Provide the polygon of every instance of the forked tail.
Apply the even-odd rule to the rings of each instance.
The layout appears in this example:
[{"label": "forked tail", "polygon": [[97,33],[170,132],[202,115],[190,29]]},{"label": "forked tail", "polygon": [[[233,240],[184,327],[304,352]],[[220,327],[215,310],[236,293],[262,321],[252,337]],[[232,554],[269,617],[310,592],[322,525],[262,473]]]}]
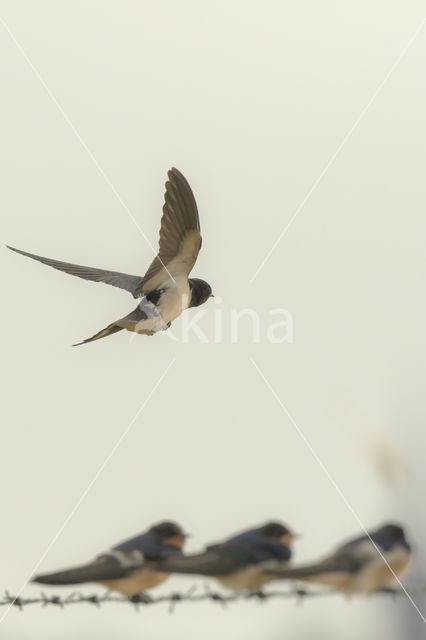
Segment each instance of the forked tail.
[{"label": "forked tail", "polygon": [[71,346],[78,346],[84,344],[106,337],[115,333],[122,330],[122,328],[114,323],[111,324],[91,337]]}]

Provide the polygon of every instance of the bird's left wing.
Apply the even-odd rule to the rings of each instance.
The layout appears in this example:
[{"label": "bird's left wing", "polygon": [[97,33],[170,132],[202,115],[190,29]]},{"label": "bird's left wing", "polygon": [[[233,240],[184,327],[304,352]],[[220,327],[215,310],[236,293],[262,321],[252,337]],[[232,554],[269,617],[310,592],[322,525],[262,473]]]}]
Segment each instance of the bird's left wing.
[{"label": "bird's left wing", "polygon": [[102,282],[129,291],[137,299],[136,291],[142,282],[141,276],[135,276],[119,272],[106,270],[78,265],[44,257],[26,252],[10,246],[6,246],[11,250],[25,256],[33,259],[56,269],[81,278],[98,282]]},{"label": "bird's left wing", "polygon": [[187,277],[195,264],[201,245],[200,225],[196,202],[190,186],[184,176],[177,169],[173,168],[167,173],[169,179],[166,183],[165,201],[161,223],[158,254],[151,264],[137,290],[139,295],[146,294],[167,284],[183,276]]}]

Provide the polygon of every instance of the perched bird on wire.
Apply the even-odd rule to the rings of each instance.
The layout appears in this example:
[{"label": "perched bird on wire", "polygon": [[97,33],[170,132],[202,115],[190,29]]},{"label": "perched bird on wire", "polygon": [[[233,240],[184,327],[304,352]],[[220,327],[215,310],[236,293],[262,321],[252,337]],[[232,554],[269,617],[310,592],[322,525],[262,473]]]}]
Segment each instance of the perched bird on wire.
[{"label": "perched bird on wire", "polygon": [[160,232],[159,251],[144,276],[136,276],[123,273],[72,264],[36,255],[8,246],[11,250],[67,273],[85,279],[104,283],[127,290],[136,298],[140,299],[136,308],[126,316],[112,323],[91,337],[78,344],[94,341],[125,329],[141,334],[151,335],[169,328],[171,323],[187,308],[201,305],[213,295],[210,285],[203,280],[188,277],[196,261],[201,245],[200,225],[196,202],[191,189],[185,177],[173,167],[168,173]]},{"label": "perched bird on wire", "polygon": [[96,582],[128,596],[137,596],[143,593],[146,589],[150,589],[162,583],[169,577],[168,573],[156,569],[152,563],[165,558],[182,555],[182,549],[186,536],[182,528],[173,522],[164,521],[150,527],[146,532],[123,542],[115,546],[109,551],[97,556],[94,560],[86,564],[48,574],[36,575],[31,582],[52,585],[70,585]]},{"label": "perched bird on wire", "polygon": [[402,526],[390,523],[369,532],[369,534],[358,537],[338,547],[334,552],[317,562],[301,566],[295,566],[291,568],[272,570],[273,575],[277,578],[297,580],[326,585],[345,593],[369,593],[382,589],[389,588],[408,568],[412,558],[411,546],[407,541]]},{"label": "perched bird on wire", "polygon": [[158,569],[177,574],[201,575],[215,578],[223,587],[238,591],[244,591],[259,592],[263,584],[275,579],[269,574],[264,572],[263,567],[272,563],[282,566],[288,563],[292,555],[291,548],[292,541],[295,536],[285,525],[277,522],[268,522],[267,524],[239,533],[219,543],[207,546],[202,553],[168,557],[157,564]]}]

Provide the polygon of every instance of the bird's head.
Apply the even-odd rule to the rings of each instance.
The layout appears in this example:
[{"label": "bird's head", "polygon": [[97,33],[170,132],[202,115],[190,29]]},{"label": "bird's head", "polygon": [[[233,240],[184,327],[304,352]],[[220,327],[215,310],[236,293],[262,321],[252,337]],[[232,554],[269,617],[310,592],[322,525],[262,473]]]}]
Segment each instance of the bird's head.
[{"label": "bird's head", "polygon": [[374,541],[375,540],[386,542],[401,544],[407,547],[409,546],[405,535],[404,529],[400,525],[393,523],[387,523],[375,531],[372,537]]},{"label": "bird's head", "polygon": [[188,536],[180,526],[173,522],[169,521],[164,521],[150,527],[148,533],[151,535],[159,542],[166,545],[182,548]]},{"label": "bird's head", "polygon": [[271,542],[281,544],[284,546],[290,547],[293,541],[293,539],[299,537],[295,533],[291,531],[288,527],[281,523],[275,521],[271,521],[258,528],[259,533],[263,538],[267,539]]},{"label": "bird's head", "polygon": [[195,307],[199,306],[207,301],[209,297],[214,297],[212,291],[211,286],[205,281],[201,279],[195,278],[191,278],[188,280],[191,292],[191,297],[189,307]]}]

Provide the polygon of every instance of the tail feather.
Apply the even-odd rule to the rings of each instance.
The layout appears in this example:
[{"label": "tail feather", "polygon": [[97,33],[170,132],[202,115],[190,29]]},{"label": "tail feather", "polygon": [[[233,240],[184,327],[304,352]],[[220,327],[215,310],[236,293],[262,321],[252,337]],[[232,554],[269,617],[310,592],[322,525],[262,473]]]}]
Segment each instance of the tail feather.
[{"label": "tail feather", "polygon": [[111,554],[103,554],[93,561],[93,562],[56,572],[47,574],[37,575],[32,578],[32,582],[55,585],[81,584],[87,582],[100,582],[118,579],[129,575],[141,566],[141,560],[132,558],[123,564],[122,560]]},{"label": "tail feather", "polygon": [[[151,336],[160,330],[165,330],[170,325],[164,325],[158,312],[152,317],[148,316],[146,312],[139,305],[132,312],[109,325],[91,337],[73,345],[77,346],[91,342],[105,337],[124,329],[134,332]],[[147,303],[151,305],[149,309],[152,313],[153,304]]]},{"label": "tail feather", "polygon": [[285,569],[267,570],[278,578],[297,579],[309,579],[315,576],[322,575],[325,573],[329,573],[332,569],[325,570],[323,566],[319,565],[308,565],[310,566],[298,567]]},{"label": "tail feather", "polygon": [[78,346],[84,344],[106,337],[115,333],[122,330],[122,327],[118,326],[114,323],[103,329],[91,337],[71,346]]},{"label": "tail feather", "polygon": [[297,567],[267,570],[278,578],[309,580],[317,580],[332,574],[336,574],[340,573],[349,574],[356,572],[360,567],[361,563],[360,559],[352,557],[349,554],[343,555],[333,556],[317,563]]},{"label": "tail feather", "polygon": [[97,571],[93,572],[93,568],[89,564],[71,569],[47,574],[37,575],[32,578],[32,582],[54,585],[65,585],[80,584],[94,580],[99,579],[97,576]]}]

